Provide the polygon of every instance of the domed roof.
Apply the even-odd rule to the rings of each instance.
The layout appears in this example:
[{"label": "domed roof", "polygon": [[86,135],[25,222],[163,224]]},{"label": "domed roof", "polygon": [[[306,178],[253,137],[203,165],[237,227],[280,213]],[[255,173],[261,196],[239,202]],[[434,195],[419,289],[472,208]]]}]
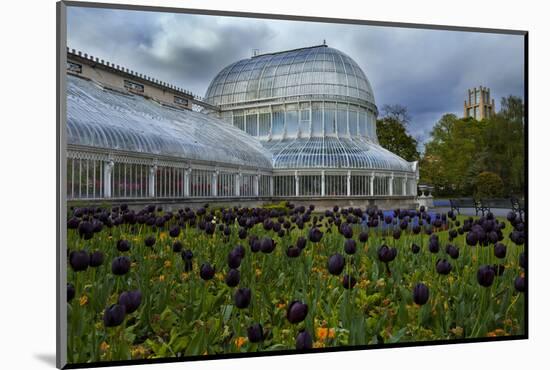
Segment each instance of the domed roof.
[{"label": "domed roof", "polygon": [[314,168],[339,169],[355,169],[384,170],[408,172],[414,172],[414,162],[409,162],[373,142],[358,136],[347,138],[328,137],[320,138],[314,137],[306,139],[275,140],[261,143],[273,154],[273,169],[310,169]]},{"label": "domed roof", "polygon": [[103,89],[91,81],[68,75],[67,80],[67,144],[175,157],[176,159],[189,160],[211,161],[217,164],[226,164],[265,169],[271,169],[271,154],[264,149],[258,140],[216,118],[204,114],[167,107],[138,95],[131,95]]},{"label": "domed roof", "polygon": [[283,98],[295,98],[299,96],[313,96],[317,99],[322,96],[330,97],[331,100],[355,101],[364,103],[375,104],[372,88],[365,74],[353,59],[339,50],[322,45],[260,55],[238,61],[224,68],[213,80],[208,88],[205,97],[206,102],[219,106],[223,109],[224,105]]}]

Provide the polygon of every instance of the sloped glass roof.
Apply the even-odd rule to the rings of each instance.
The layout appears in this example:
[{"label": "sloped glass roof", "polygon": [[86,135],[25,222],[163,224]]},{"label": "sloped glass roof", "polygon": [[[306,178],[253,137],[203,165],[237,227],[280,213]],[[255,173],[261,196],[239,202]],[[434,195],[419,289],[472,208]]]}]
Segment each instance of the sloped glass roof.
[{"label": "sloped glass roof", "polygon": [[372,142],[359,137],[344,138],[330,137],[314,137],[307,139],[292,139],[262,142],[265,148],[273,154],[273,169],[305,169],[312,168],[345,169],[386,170],[393,171],[414,172],[413,164]]},{"label": "sloped glass roof", "polygon": [[182,159],[212,161],[218,164],[226,164],[271,169],[271,156],[256,139],[242,131],[216,118],[199,113],[164,106],[150,99],[135,95],[129,95],[102,88],[91,81],[68,75],[67,80],[67,144],[78,145],[174,157]]},{"label": "sloped glass roof", "polygon": [[375,104],[372,88],[365,74],[355,61],[341,51],[322,45],[262,55],[238,61],[226,67],[214,78],[206,92],[205,98],[208,103],[221,106],[265,99],[283,98],[304,95],[329,96],[339,96],[346,100],[353,98]]}]

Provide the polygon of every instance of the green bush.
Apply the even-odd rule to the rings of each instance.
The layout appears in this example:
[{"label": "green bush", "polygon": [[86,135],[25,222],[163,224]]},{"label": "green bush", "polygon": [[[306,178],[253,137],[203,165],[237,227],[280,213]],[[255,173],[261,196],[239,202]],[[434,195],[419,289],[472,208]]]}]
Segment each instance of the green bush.
[{"label": "green bush", "polygon": [[498,174],[491,172],[485,171],[477,175],[475,181],[475,196],[478,198],[491,198],[502,197],[504,189],[504,184],[501,178]]}]

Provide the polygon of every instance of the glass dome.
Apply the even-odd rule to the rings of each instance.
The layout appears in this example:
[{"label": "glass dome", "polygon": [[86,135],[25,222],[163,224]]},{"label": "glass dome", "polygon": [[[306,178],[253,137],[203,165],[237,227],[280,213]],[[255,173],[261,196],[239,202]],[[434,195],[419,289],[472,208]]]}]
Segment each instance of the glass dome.
[{"label": "glass dome", "polygon": [[327,169],[336,169],[340,168],[351,169],[372,169],[407,172],[412,171],[412,164],[378,145],[361,138],[318,138],[272,141],[263,144],[273,155],[273,169],[310,169],[314,168]]},{"label": "glass dome", "polygon": [[224,68],[213,80],[207,90],[205,98],[208,103],[219,106],[223,109],[229,105],[255,101],[259,102],[272,99],[282,98],[286,99],[299,96],[330,97],[337,100],[365,102],[374,107],[375,102],[372,88],[365,74],[353,59],[340,51],[323,45],[260,55],[238,61]]},{"label": "glass dome", "polygon": [[346,169],[415,173],[414,165],[380,146],[376,132],[376,118],[378,113],[372,88],[365,74],[354,60],[339,50],[322,45],[260,55],[238,61],[224,68],[213,80],[208,88],[205,99],[209,103],[221,107],[219,112],[205,111],[259,139],[262,144],[272,155],[273,169]]},{"label": "glass dome", "polygon": [[91,81],[68,75],[67,80],[67,143],[73,145],[109,149],[174,157],[181,159],[208,161],[218,164],[227,164],[271,170],[271,154],[265,150],[259,142],[242,131],[210,116],[196,112],[172,108],[137,95],[132,95],[102,88]]}]

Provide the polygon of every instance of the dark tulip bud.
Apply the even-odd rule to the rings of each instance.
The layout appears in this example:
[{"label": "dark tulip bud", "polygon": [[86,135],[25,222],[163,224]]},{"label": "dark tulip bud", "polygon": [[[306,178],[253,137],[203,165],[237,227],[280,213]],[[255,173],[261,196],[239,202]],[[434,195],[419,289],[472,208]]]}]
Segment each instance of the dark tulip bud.
[{"label": "dark tulip bud", "polygon": [[311,336],[305,329],[301,329],[297,335],[296,340],[296,349],[298,350],[311,349],[313,345],[313,341]]},{"label": "dark tulip bud", "polygon": [[96,251],[92,253],[91,252],[90,257],[89,266],[92,267],[98,267],[102,265],[104,260],[104,254],[100,251]]},{"label": "dark tulip bud", "polygon": [[523,251],[519,256],[519,263],[520,267],[524,268],[525,270],[526,262],[525,254]]},{"label": "dark tulip bud", "polygon": [[346,289],[352,289],[356,284],[356,279],[352,276],[350,276],[346,274],[346,275],[343,276],[342,281],[343,287]]},{"label": "dark tulip bud", "polygon": [[120,293],[118,300],[118,304],[124,306],[126,315],[132,313],[138,309],[141,303],[142,297],[142,293],[138,290],[131,291]]},{"label": "dark tulip bud", "polygon": [[421,226],[419,225],[414,225],[412,229],[413,233],[415,234],[419,234],[421,231]]},{"label": "dark tulip bud", "polygon": [[79,236],[85,240],[90,240],[93,236],[94,230],[94,226],[91,222],[87,221],[84,221],[79,224],[78,228]]},{"label": "dark tulip bud", "polygon": [[238,285],[240,281],[240,272],[236,269],[230,269],[225,278],[225,283],[230,287],[234,287]]},{"label": "dark tulip bud", "polygon": [[235,253],[241,257],[241,259],[244,258],[245,254],[245,248],[243,246],[239,245],[237,245],[234,249]]},{"label": "dark tulip bud", "polygon": [[296,244],[296,246],[301,249],[304,249],[306,247],[307,241],[303,236],[301,236],[297,239]]},{"label": "dark tulip bud", "polygon": [[482,265],[478,270],[477,275],[477,279],[479,284],[484,287],[488,287],[492,285],[494,279],[495,273],[493,269],[490,266],[486,265]]},{"label": "dark tulip bud", "polygon": [[397,255],[397,249],[395,248],[390,248],[386,245],[382,245],[378,250],[378,257],[381,262],[387,263],[393,261]]},{"label": "dark tulip bud", "polygon": [[257,343],[263,341],[264,337],[263,328],[261,324],[257,323],[256,323],[247,328],[247,332],[248,340],[252,343]]},{"label": "dark tulip bud", "polygon": [[437,240],[433,239],[429,241],[429,251],[434,254],[439,252],[439,243]]},{"label": "dark tulip bud", "polygon": [[320,241],[323,235],[323,233],[317,228],[311,228],[309,232],[309,240],[314,243],[316,243]]},{"label": "dark tulip bud", "polygon": [[76,217],[72,216],[67,222],[67,228],[70,229],[76,229],[78,228],[80,223],[80,219]]},{"label": "dark tulip bud", "polygon": [[393,237],[396,241],[397,240],[400,238],[401,234],[401,230],[398,228],[397,228],[393,230]]},{"label": "dark tulip bud", "polygon": [[215,269],[208,263],[204,263],[201,265],[200,272],[200,276],[204,281],[210,280],[214,277],[215,273]]},{"label": "dark tulip bud", "polygon": [[365,243],[368,241],[368,233],[366,232],[362,232],[359,234],[359,238],[360,242]]},{"label": "dark tulip bud", "polygon": [[343,270],[345,266],[345,260],[343,256],[337,253],[328,258],[328,270],[330,274],[335,275],[340,275]]},{"label": "dark tulip bud", "polygon": [[[229,227],[225,226],[223,229],[223,232],[225,236],[229,236],[231,233],[231,229]],[[221,224],[220,226],[222,226]]]},{"label": "dark tulip bud", "polygon": [[348,239],[353,237],[353,231],[351,227],[347,224],[342,224],[340,229],[343,236]]},{"label": "dark tulip bud", "polygon": [[74,298],[76,293],[74,285],[70,283],[67,283],[67,302],[69,302]]},{"label": "dark tulip bud", "polygon": [[251,299],[251,290],[248,288],[238,288],[234,296],[234,299],[236,307],[243,309],[248,307],[250,303]]},{"label": "dark tulip bud", "polygon": [[109,307],[105,309],[104,315],[103,319],[105,327],[115,327],[119,325],[124,321],[125,313],[125,306],[118,304],[114,304]]},{"label": "dark tulip bud", "polygon": [[115,258],[114,258],[112,262],[111,269],[112,273],[116,275],[122,275],[126,274],[129,270],[131,265],[131,262],[129,258],[125,256],[120,256]]},{"label": "dark tulip bud", "polygon": [[413,243],[411,247],[412,253],[415,254],[419,253],[420,251],[420,247],[416,244]]},{"label": "dark tulip bud", "polygon": [[507,215],[507,220],[512,223],[516,220],[517,216],[518,215],[514,212],[509,212]]},{"label": "dark tulip bud", "polygon": [[388,215],[384,217],[384,222],[387,224],[391,224],[393,220],[393,217],[390,215]]},{"label": "dark tulip bud", "polygon": [[126,252],[130,250],[130,242],[127,240],[118,240],[117,245],[117,250],[121,252]]},{"label": "dark tulip bud", "polygon": [[414,287],[413,292],[413,299],[416,304],[420,305],[424,305],[428,301],[429,297],[429,291],[428,287],[424,284],[423,283],[419,283]]},{"label": "dark tulip bud", "polygon": [[292,301],[288,307],[287,312],[287,317],[288,321],[294,324],[301,322],[306,318],[308,311],[308,305],[299,301]]},{"label": "dark tulip bud", "polygon": [[446,248],[446,253],[453,259],[457,259],[459,256],[459,251],[457,247],[451,244],[448,244]]},{"label": "dark tulip bud", "polygon": [[180,253],[182,250],[183,246],[181,242],[179,241],[175,241],[173,244],[172,248],[173,252],[178,253]]},{"label": "dark tulip bud", "polygon": [[204,226],[205,233],[208,235],[213,235],[215,231],[215,224],[214,224],[210,222],[206,222]]},{"label": "dark tulip bud", "polygon": [[405,220],[403,220],[401,221],[399,226],[401,230],[403,230],[407,229],[408,225],[408,222]]},{"label": "dark tulip bud", "polygon": [[522,276],[518,276],[515,280],[514,284],[515,288],[518,292],[525,292],[525,278]]},{"label": "dark tulip bud", "polygon": [[283,238],[285,234],[285,230],[282,230],[282,229],[278,231],[277,234],[278,236],[282,238],[282,236]]},{"label": "dark tulip bud", "polygon": [[233,269],[239,268],[242,258],[240,252],[234,249],[229,252],[227,259],[228,266]]},{"label": "dark tulip bud", "polygon": [[183,260],[191,260],[193,258],[193,254],[191,250],[184,250],[181,255]]},{"label": "dark tulip bud", "polygon": [[247,235],[247,231],[246,229],[241,227],[239,230],[238,235],[239,239],[243,240],[246,239]]},{"label": "dark tulip bud", "polygon": [[293,246],[295,247],[289,247],[286,251],[286,255],[291,258],[295,258],[299,256],[301,253],[301,249],[297,247]]},{"label": "dark tulip bud", "polygon": [[466,236],[466,243],[471,246],[473,246],[477,245],[478,241],[478,235],[476,232],[470,231]]},{"label": "dark tulip bud", "polygon": [[250,248],[252,253],[256,253],[260,251],[261,249],[261,243],[259,240],[255,239],[250,243]]},{"label": "dark tulip bud", "polygon": [[494,256],[501,259],[506,257],[506,255],[507,249],[505,245],[501,243],[497,243],[494,247]]},{"label": "dark tulip bud", "polygon": [[169,231],[169,235],[174,238],[178,237],[180,234],[181,230],[179,226],[172,226]]},{"label": "dark tulip bud", "polygon": [[344,249],[346,253],[351,255],[356,253],[356,243],[354,239],[347,239],[344,243]]},{"label": "dark tulip bud", "polygon": [[90,258],[89,253],[84,250],[80,250],[78,251],[71,251],[69,257],[69,262],[71,266],[74,271],[83,271],[87,269],[89,265],[89,262]]},{"label": "dark tulip bud", "polygon": [[443,275],[447,275],[451,272],[452,268],[452,265],[445,259],[439,259],[436,264],[436,269],[438,273]]},{"label": "dark tulip bud", "polygon": [[270,253],[274,250],[276,243],[272,239],[268,237],[264,237],[261,241],[261,251],[264,253]]},{"label": "dark tulip bud", "polygon": [[156,240],[154,236],[149,236],[145,238],[144,242],[147,247],[151,247],[155,244]]}]

